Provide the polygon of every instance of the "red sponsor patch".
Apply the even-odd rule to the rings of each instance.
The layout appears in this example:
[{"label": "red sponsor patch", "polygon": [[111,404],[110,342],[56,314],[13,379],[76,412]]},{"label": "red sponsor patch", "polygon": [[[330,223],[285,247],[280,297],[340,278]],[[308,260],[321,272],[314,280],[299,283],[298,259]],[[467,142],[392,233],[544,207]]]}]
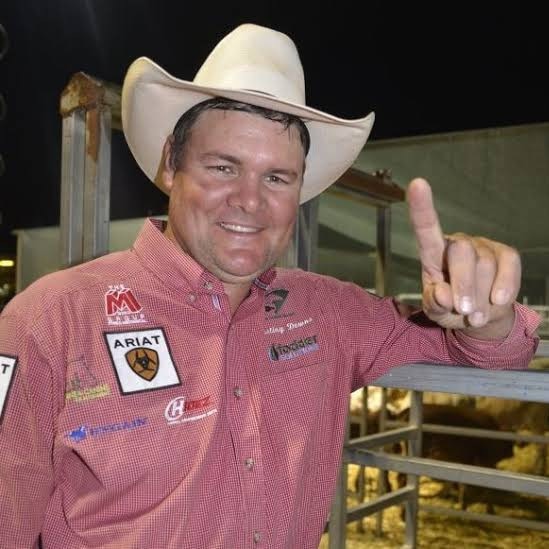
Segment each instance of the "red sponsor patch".
[{"label": "red sponsor patch", "polygon": [[105,295],[105,307],[107,316],[111,316],[119,314],[128,314],[141,312],[142,308],[130,289],[126,288],[122,285],[118,285],[114,286],[110,286],[108,291]]},{"label": "red sponsor patch", "polygon": [[125,287],[123,284],[109,286],[109,290],[105,293],[105,313],[108,319],[109,324],[115,325],[139,323],[146,322],[144,316],[141,312],[143,308],[136,298],[131,289]]}]

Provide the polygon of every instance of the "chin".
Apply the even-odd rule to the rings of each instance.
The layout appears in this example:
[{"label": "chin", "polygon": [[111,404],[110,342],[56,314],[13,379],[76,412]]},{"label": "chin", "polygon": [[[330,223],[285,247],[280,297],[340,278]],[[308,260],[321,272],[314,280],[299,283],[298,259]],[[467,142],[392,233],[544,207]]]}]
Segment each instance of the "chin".
[{"label": "chin", "polygon": [[222,283],[227,284],[241,285],[246,284],[250,284],[263,272],[255,272],[251,273],[247,272],[221,271],[218,271],[213,273]]},{"label": "chin", "polygon": [[237,266],[231,265],[226,265],[224,272],[232,276],[239,278],[245,278],[249,277],[254,278],[258,275],[262,273],[266,269],[260,265],[240,266],[242,265]]},{"label": "chin", "polygon": [[243,258],[240,260],[234,260],[237,258],[229,258],[232,260],[218,262],[217,265],[218,269],[223,272],[236,278],[245,278],[249,277],[253,280],[257,276],[269,268],[272,264],[267,261],[263,258],[258,258],[254,259],[250,258]]}]

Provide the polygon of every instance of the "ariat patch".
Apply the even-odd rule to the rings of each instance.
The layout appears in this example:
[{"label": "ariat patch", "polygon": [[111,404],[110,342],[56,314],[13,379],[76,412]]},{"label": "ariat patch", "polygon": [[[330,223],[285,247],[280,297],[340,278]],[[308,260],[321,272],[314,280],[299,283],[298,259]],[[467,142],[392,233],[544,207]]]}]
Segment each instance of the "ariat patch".
[{"label": "ariat patch", "polygon": [[15,369],[17,365],[17,357],[5,355],[0,355],[0,423],[2,422],[5,410],[13,380]]},{"label": "ariat patch", "polygon": [[163,329],[153,329],[125,332],[105,333],[105,337],[112,361],[117,377],[120,390],[122,394],[127,394],[176,386],[181,384]]}]

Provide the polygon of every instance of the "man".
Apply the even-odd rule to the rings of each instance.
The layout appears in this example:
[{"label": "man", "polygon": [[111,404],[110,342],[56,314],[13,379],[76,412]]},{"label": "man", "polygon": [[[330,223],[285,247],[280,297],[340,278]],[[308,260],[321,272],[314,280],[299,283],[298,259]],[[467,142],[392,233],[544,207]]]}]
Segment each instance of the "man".
[{"label": "man", "polygon": [[502,244],[463,235],[443,237],[427,183],[418,178],[407,191],[423,267],[424,313],[402,318],[392,300],[376,298],[354,285],[310,273],[272,268],[290,240],[299,204],[323,191],[351,165],[368,137],[374,115],[355,121],[342,120],[305,106],[302,68],[292,41],[282,33],[245,24],[224,38],[209,56],[192,83],[175,79],[145,57],[133,63],[124,81],[122,114],[125,136],[139,166],[170,196],[168,222],[147,221],[131,250],[114,254],[43,278],[13,300],[0,318],[0,359],[2,364],[1,485],[2,546],[31,548],[40,536],[44,548],[89,547],[116,548],[317,548],[328,515],[341,455],[349,393],[398,365],[416,360],[506,368],[525,367],[535,351],[537,315],[514,302],[520,284],[520,261],[515,251]]}]

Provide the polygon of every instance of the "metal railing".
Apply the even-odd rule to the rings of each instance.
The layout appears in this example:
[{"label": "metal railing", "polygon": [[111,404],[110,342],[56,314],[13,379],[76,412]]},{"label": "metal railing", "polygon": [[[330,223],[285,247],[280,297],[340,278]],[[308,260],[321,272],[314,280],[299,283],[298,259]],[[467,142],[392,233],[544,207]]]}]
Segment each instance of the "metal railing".
[{"label": "metal railing", "polygon": [[[390,506],[404,504],[406,510],[405,547],[416,548],[419,501],[419,476],[423,475],[436,479],[540,496],[549,497],[549,477],[448,462],[421,457],[422,432],[429,432],[549,444],[549,437],[478,429],[422,424],[423,391],[512,399],[533,402],[549,403],[549,371],[537,370],[520,370],[490,371],[473,367],[414,364],[395,368],[374,383],[376,387],[406,389],[411,391],[410,420],[406,426],[387,421],[388,430],[354,439],[346,444],[343,451],[343,462],[407,474],[407,486],[347,509],[346,474],[342,474],[329,521],[329,545],[331,549],[345,547],[346,524],[381,511]],[[440,514],[513,526],[549,531],[549,525],[545,522],[477,513],[467,511],[422,505],[420,510]],[[389,444],[408,441],[408,457],[377,450]],[[537,356],[549,356],[549,341],[541,341]]]}]

